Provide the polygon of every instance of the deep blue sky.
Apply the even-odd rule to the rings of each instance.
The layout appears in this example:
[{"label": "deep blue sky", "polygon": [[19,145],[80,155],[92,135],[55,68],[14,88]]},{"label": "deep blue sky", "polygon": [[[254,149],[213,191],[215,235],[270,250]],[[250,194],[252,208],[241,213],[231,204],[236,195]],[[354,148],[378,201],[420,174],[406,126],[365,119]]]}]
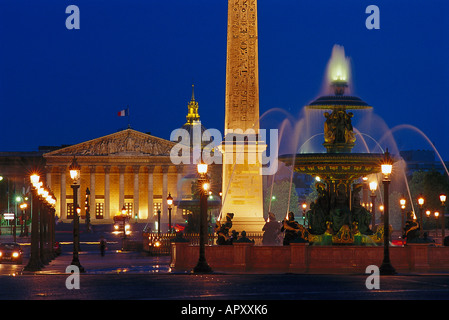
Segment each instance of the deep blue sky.
[{"label": "deep blue sky", "polygon": [[[129,104],[131,113],[131,124],[134,129],[168,139],[172,130],[183,125],[194,81],[203,125],[223,131],[226,54],[227,0],[38,0],[0,0],[0,106],[1,110],[0,151],[35,151],[39,145],[74,144],[112,133],[127,126],[127,118],[119,118],[116,113]],[[449,3],[444,0],[419,1],[309,0],[259,0],[259,52],[260,114],[272,108],[282,108],[297,117],[304,105],[316,97],[320,91],[326,66],[334,44],[341,44],[351,58],[355,93],[373,106],[376,119],[382,119],[390,129],[403,123],[417,127],[427,135],[445,159],[449,161],[449,100]],[[400,149],[430,149],[428,143],[412,129],[397,130],[395,136]],[[365,25],[365,7],[375,3],[380,9],[380,30],[366,30]],[[65,8],[71,4],[78,5],[81,15],[80,30],[67,30]],[[370,135],[376,129],[366,127]],[[377,121],[370,124],[377,128]]]}]

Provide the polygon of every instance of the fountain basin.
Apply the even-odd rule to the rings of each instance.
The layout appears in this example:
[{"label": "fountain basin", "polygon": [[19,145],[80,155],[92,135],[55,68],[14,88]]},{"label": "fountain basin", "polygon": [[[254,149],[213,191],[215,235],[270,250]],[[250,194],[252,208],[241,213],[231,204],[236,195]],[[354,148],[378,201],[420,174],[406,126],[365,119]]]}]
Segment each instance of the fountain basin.
[{"label": "fountain basin", "polygon": [[294,170],[299,173],[308,174],[314,176],[318,176],[325,180],[347,180],[352,181],[358,178],[371,174],[380,172],[382,162],[384,155],[382,154],[360,153],[307,153],[303,154],[297,154],[281,155],[278,159],[283,162],[288,166],[294,166]]}]

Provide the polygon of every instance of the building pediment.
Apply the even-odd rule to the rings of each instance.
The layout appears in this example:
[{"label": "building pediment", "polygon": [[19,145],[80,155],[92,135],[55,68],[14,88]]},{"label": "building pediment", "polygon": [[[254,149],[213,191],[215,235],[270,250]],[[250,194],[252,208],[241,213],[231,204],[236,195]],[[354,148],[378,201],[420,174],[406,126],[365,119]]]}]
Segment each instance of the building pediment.
[{"label": "building pediment", "polygon": [[67,147],[44,154],[44,158],[59,156],[121,156],[169,156],[171,148],[175,145],[175,143],[164,139],[159,138],[131,129],[127,129],[122,131]]}]

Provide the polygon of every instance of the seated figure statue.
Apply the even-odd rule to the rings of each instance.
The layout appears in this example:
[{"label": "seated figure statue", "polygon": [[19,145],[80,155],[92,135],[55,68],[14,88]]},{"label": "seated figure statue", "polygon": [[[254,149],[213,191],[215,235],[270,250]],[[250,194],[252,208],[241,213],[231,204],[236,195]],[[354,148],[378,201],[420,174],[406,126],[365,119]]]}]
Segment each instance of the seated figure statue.
[{"label": "seated figure statue", "polygon": [[372,218],[371,213],[364,207],[361,204],[360,192],[362,188],[362,184],[357,184],[359,185],[354,185],[353,190],[353,194],[352,199],[353,197],[352,210],[352,216],[354,221],[357,222],[358,229],[360,233],[366,235],[371,235],[375,233],[369,228]]},{"label": "seated figure statue", "polygon": [[293,242],[308,242],[307,237],[308,239],[308,235],[307,232],[304,227],[302,227],[299,223],[294,220],[294,213],[289,211],[288,215],[288,219],[284,219],[283,224],[281,231],[285,231],[283,243],[283,245],[288,245]]},{"label": "seated figure statue", "polygon": [[335,206],[331,209],[330,213],[330,217],[332,224],[332,228],[335,234],[339,231],[344,225],[351,226],[352,223],[351,218],[351,213],[346,203],[347,199],[345,190],[343,186],[338,188],[336,194],[337,196],[335,202]]},{"label": "seated figure statue", "polygon": [[315,202],[310,204],[310,210],[307,212],[306,217],[309,223],[309,232],[312,234],[323,234],[326,229],[326,223],[329,219],[328,214],[328,208],[329,198],[326,191],[324,183],[317,183],[316,187],[318,193],[318,197]]},{"label": "seated figure statue", "polygon": [[216,225],[215,230],[218,236],[217,241],[217,245],[231,245],[232,243],[232,238],[229,234],[229,232],[232,227],[232,219],[235,215],[232,213],[227,213],[226,217],[226,221],[223,225],[220,221],[217,221]]}]

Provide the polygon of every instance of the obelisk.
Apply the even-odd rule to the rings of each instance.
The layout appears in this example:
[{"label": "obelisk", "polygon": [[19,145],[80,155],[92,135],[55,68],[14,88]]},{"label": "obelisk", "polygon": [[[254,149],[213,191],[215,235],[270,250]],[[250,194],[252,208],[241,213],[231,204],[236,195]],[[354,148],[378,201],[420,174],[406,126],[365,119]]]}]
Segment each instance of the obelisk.
[{"label": "obelisk", "polygon": [[[227,52],[226,79],[225,115],[225,140],[219,148],[223,155],[222,188],[223,195],[221,220],[224,221],[227,213],[234,213],[233,227],[236,231],[261,232],[265,221],[263,217],[263,182],[261,172],[260,153],[265,151],[266,145],[258,141],[259,125],[259,95],[258,72],[258,43],[257,20],[257,0],[228,0]],[[229,136],[236,138],[233,143]],[[247,135],[252,132],[256,134]]]}]

